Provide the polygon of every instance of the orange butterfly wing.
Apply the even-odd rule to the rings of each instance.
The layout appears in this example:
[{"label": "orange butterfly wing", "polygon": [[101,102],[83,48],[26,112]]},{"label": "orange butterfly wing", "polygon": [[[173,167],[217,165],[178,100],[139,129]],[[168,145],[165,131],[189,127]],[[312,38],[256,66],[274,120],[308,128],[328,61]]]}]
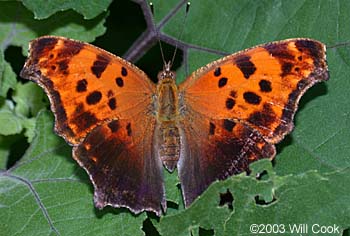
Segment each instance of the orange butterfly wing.
[{"label": "orange butterfly wing", "polygon": [[51,102],[51,108],[55,116],[55,131],[74,147],[73,156],[78,162],[89,174],[95,188],[95,205],[100,208],[106,205],[119,206],[125,206],[137,213],[143,210],[149,210],[161,214],[161,205],[166,209],[164,187],[162,173],[162,165],[160,159],[152,158],[154,154],[152,137],[156,120],[152,114],[153,110],[153,96],[156,88],[142,71],[130,63],[103,50],[85,43],[65,38],[49,36],[45,36],[30,42],[30,55],[21,73],[22,77],[32,80],[44,88]]},{"label": "orange butterfly wing", "polygon": [[265,44],[236,53],[211,63],[193,73],[179,88],[182,114],[183,118],[181,124],[183,131],[185,146],[184,154],[178,165],[186,205],[188,205],[216,179],[224,179],[231,175],[247,170],[249,163],[261,158],[272,158],[276,155],[274,144],[282,140],[284,136],[293,129],[293,118],[300,98],[308,88],[318,82],[328,79],[328,74],[325,53],[325,46],[318,41],[307,39],[291,39],[283,41]]}]

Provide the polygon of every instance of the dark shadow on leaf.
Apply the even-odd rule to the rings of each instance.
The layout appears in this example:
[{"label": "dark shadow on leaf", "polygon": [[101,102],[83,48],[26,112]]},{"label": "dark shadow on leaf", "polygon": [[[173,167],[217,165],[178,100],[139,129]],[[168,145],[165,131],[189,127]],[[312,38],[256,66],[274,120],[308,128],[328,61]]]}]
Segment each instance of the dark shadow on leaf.
[{"label": "dark shadow on leaf", "polygon": [[233,208],[233,204],[234,198],[232,194],[229,190],[228,188],[227,191],[224,193],[220,193],[220,199],[219,206],[222,206],[227,205],[227,206],[232,212]]},{"label": "dark shadow on leaf", "polygon": [[4,139],[0,145],[0,149],[3,149],[4,146],[8,151],[9,148],[9,153],[6,168],[8,169],[15,165],[15,163],[19,161],[23,156],[29,146],[29,142],[28,144],[27,139],[23,133],[16,135],[4,136],[3,139]]},{"label": "dark shadow on leaf", "polygon": [[317,97],[324,95],[326,95],[328,90],[327,85],[325,82],[323,82],[315,85],[306,92],[302,97],[300,101],[298,110],[302,110],[306,104]]},{"label": "dark shadow on leaf", "polygon": [[11,67],[18,76],[20,72],[21,71],[25,61],[25,58],[22,53],[22,49],[20,47],[16,46],[8,46],[4,53],[5,57],[5,60],[10,63]]},{"label": "dark shadow on leaf", "polygon": [[266,206],[271,204],[273,203],[277,200],[274,196],[273,198],[270,202],[269,200],[268,202],[263,199],[258,195],[256,196],[255,197],[255,201],[256,205],[262,205]]},{"label": "dark shadow on leaf", "polygon": [[[97,218],[102,219],[104,215],[109,214],[111,214],[118,215],[122,213],[126,213],[131,214],[136,216],[136,215],[132,213],[126,208],[114,208],[110,206],[106,206],[106,207],[102,209],[97,209],[99,208],[94,207],[94,212]],[[93,204],[93,200],[91,198],[91,204]]]},{"label": "dark shadow on leaf", "polygon": [[257,180],[265,180],[269,178],[268,173],[265,169],[263,172],[262,170],[262,172],[257,174],[256,177]]},{"label": "dark shadow on leaf", "polygon": [[[299,103],[298,109],[296,113],[297,116],[298,112],[298,111],[302,110],[308,102],[315,99],[316,97],[321,96],[327,94],[327,85],[323,82],[317,84],[308,90],[302,97]],[[288,146],[293,144],[293,139],[291,135],[287,135],[283,140],[282,142],[276,145],[277,153],[278,154],[282,152],[284,148]],[[294,120],[293,122],[295,122],[295,117]]]},{"label": "dark shadow on leaf", "polygon": [[350,229],[348,228],[344,230],[342,234],[342,236],[350,236]]},{"label": "dark shadow on leaf", "polygon": [[247,176],[249,176],[251,173],[252,172],[250,168],[248,167],[245,171]]},{"label": "dark shadow on leaf", "polygon": [[[145,232],[145,236],[160,236],[159,232],[157,230],[154,226],[152,222],[149,217],[145,219],[143,222],[142,230]],[[153,218],[152,216],[151,218]]]},{"label": "dark shadow on leaf", "polygon": [[[179,204],[181,204],[181,209],[182,207],[184,209],[185,208],[183,198],[184,200],[183,195],[183,193],[181,188],[181,184],[179,182],[176,186],[179,191],[181,194],[181,201],[180,199]],[[178,206],[179,208],[180,206],[180,205]]]},{"label": "dark shadow on leaf", "polygon": [[212,229],[209,230],[199,227],[199,236],[213,236],[214,234],[214,230]]},{"label": "dark shadow on leaf", "polygon": [[[282,141],[282,142],[276,145],[276,151],[277,155],[282,152],[285,147],[292,145],[294,141],[293,140],[293,139],[291,135],[287,135]],[[272,162],[273,166],[274,166],[275,161],[275,157]]]},{"label": "dark shadow on leaf", "polygon": [[179,205],[176,203],[171,201],[167,201],[167,208],[170,208],[178,210],[179,209]]},{"label": "dark shadow on leaf", "polygon": [[160,219],[160,217],[159,217],[153,212],[146,212],[146,213],[148,217],[149,218],[157,221],[158,223]]},{"label": "dark shadow on leaf", "polygon": [[[116,55],[121,57],[128,49],[135,40],[140,36],[142,32],[146,30],[146,26],[145,19],[139,4],[131,1],[113,1],[108,8],[109,14],[106,19],[106,23],[104,25],[106,28],[106,32],[101,36],[96,38],[96,39],[93,43],[97,46],[106,50]],[[123,24],[117,24],[117,22],[123,22]],[[126,14],[131,12],[133,14]]]},{"label": "dark shadow on leaf", "polygon": [[72,147],[65,143],[63,139],[62,140],[62,148],[54,150],[55,154],[63,157],[67,159],[66,160],[74,165],[74,170],[73,174],[79,179],[79,181],[83,182],[89,185],[90,192],[92,193],[92,197],[94,192],[93,185],[90,180],[88,175],[85,170],[81,167],[79,165],[73,158],[72,155]]}]

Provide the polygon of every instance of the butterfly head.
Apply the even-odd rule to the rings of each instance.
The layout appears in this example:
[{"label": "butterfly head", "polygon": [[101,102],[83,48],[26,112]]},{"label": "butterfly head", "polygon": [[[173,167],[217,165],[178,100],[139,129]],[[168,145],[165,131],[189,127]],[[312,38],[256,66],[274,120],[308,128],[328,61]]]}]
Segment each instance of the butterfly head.
[{"label": "butterfly head", "polygon": [[172,64],[170,60],[169,62],[165,63],[164,64],[163,70],[158,73],[158,80],[161,81],[165,79],[175,80],[176,74],[173,70],[172,72],[171,69]]}]

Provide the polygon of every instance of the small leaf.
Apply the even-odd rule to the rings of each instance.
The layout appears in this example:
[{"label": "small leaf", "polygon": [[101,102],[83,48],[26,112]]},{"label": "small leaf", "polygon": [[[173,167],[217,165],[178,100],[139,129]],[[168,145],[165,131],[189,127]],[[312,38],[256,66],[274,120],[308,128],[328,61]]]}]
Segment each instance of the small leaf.
[{"label": "small leaf", "polygon": [[16,75],[13,71],[9,63],[5,61],[3,52],[0,48],[0,96],[5,98],[9,89],[14,89],[14,88],[16,84]]},{"label": "small leaf", "polygon": [[23,84],[21,83],[17,83],[15,91],[13,97],[13,99],[16,103],[15,112],[23,116],[36,116],[39,111],[47,106],[47,99],[43,92],[43,90],[37,85],[33,83],[27,83]]},{"label": "small leaf", "polygon": [[91,1],[84,0],[80,1],[68,0],[69,1],[51,0],[50,1],[40,0],[33,1],[27,0],[22,0],[22,3],[30,10],[34,13],[36,19],[43,19],[47,18],[57,12],[72,9],[84,16],[84,19],[91,19],[104,12],[108,9],[107,8],[111,2],[111,0],[105,0],[99,1],[95,0]]},{"label": "small leaf", "polygon": [[3,135],[10,135],[17,134],[21,132],[23,127],[22,124],[22,118],[18,117],[14,112],[15,111],[11,110],[8,104],[9,103],[5,104],[0,108],[0,134]]},{"label": "small leaf", "polygon": [[45,20],[34,20],[32,17],[32,13],[23,6],[20,2],[14,1],[0,1],[0,8],[2,12],[7,14],[1,14],[0,19],[0,39],[1,49],[5,50],[9,45],[20,46],[26,51],[30,40],[43,35],[53,35],[68,36],[79,40],[88,41],[93,41],[98,36],[105,32],[105,28],[104,26],[106,14],[103,14],[91,20],[83,20],[81,16],[73,12],[64,12],[60,14],[56,14]]}]

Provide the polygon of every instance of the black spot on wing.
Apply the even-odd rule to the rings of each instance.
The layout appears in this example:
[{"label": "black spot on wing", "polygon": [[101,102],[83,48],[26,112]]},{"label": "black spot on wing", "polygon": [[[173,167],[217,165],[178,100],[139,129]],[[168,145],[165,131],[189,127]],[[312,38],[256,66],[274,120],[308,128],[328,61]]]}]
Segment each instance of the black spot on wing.
[{"label": "black spot on wing", "polygon": [[227,109],[230,110],[234,107],[235,103],[235,100],[231,98],[227,98],[227,99],[225,104]]},{"label": "black spot on wing", "polygon": [[117,105],[116,103],[116,99],[114,98],[110,98],[108,102],[108,106],[109,106],[111,110],[115,110]]},{"label": "black spot on wing", "polygon": [[80,80],[77,82],[76,89],[77,92],[83,92],[87,91],[87,87],[88,83],[86,79],[81,79],[83,80]]},{"label": "black spot on wing", "polygon": [[114,92],[111,90],[109,90],[107,94],[107,97],[110,98],[114,96]]},{"label": "black spot on wing", "polygon": [[273,123],[274,123],[276,119],[276,115],[272,108],[270,104],[267,104],[265,103],[262,110],[261,111],[257,111],[250,115],[248,119],[248,121],[257,126],[264,127],[268,127]]},{"label": "black spot on wing", "polygon": [[84,110],[84,106],[83,104],[79,104],[76,108],[74,112],[71,120],[74,125],[77,126],[78,130],[81,131],[85,130],[96,124],[98,121],[98,120],[94,114],[88,111],[86,111]]},{"label": "black spot on wing", "polygon": [[250,56],[244,55],[242,55],[235,59],[235,62],[234,62],[236,65],[241,71],[243,75],[246,79],[250,79],[248,78],[255,73],[256,69],[255,65],[250,60]]},{"label": "black spot on wing", "polygon": [[231,132],[232,132],[233,128],[235,127],[236,123],[230,120],[226,119],[224,119],[223,124],[223,128],[228,131]]},{"label": "black spot on wing", "polygon": [[222,68],[218,67],[214,70],[214,76],[216,76],[217,77],[221,75],[221,69]]},{"label": "black spot on wing", "polygon": [[259,83],[260,91],[265,92],[270,92],[272,91],[271,82],[267,80],[262,79],[262,80],[259,81]]},{"label": "black spot on wing", "polygon": [[64,40],[64,47],[59,51],[58,56],[60,58],[70,58],[75,55],[79,53],[84,46],[84,44],[80,42],[69,40]]},{"label": "black spot on wing", "polygon": [[220,88],[224,87],[227,83],[228,79],[225,77],[223,77],[219,79],[218,83],[218,87]]},{"label": "black spot on wing", "polygon": [[129,136],[133,135],[132,134],[131,124],[129,122],[126,127],[127,131],[127,135]]},{"label": "black spot on wing", "polygon": [[283,77],[289,74],[290,74],[291,71],[293,67],[293,64],[289,62],[286,62],[282,64],[282,71],[281,76]]},{"label": "black spot on wing", "polygon": [[124,77],[127,76],[128,72],[126,68],[124,67],[122,67],[121,70],[122,77],[123,75]]},{"label": "black spot on wing", "polygon": [[245,92],[243,95],[244,100],[248,103],[251,104],[256,105],[260,104],[261,100],[261,97],[255,93],[253,92]]},{"label": "black spot on wing", "polygon": [[120,127],[119,122],[118,120],[115,120],[111,121],[109,124],[108,122],[108,126],[112,133],[113,133],[118,131]]},{"label": "black spot on wing", "polygon": [[38,63],[38,59],[41,58],[43,53],[50,51],[54,48],[57,43],[58,39],[56,38],[48,37],[44,37],[33,41],[31,44],[31,57],[29,58],[32,58],[34,64]]},{"label": "black spot on wing", "polygon": [[94,91],[90,93],[86,98],[86,100],[87,104],[91,105],[95,105],[95,104],[99,103],[102,98],[102,93],[99,91]]},{"label": "black spot on wing", "polygon": [[123,87],[124,86],[124,82],[122,78],[121,77],[117,77],[115,80],[118,87]]},{"label": "black spot on wing", "polygon": [[103,73],[110,62],[110,58],[107,57],[101,54],[99,55],[97,55],[97,57],[92,66],[91,65],[91,70],[94,75],[98,78],[100,78],[102,74]]},{"label": "black spot on wing", "polygon": [[323,59],[323,48],[321,44],[317,42],[309,40],[304,40],[304,39],[302,40],[297,40],[295,43],[295,44],[297,48],[300,52],[306,52],[314,58],[319,58]]},{"label": "black spot on wing", "polygon": [[210,135],[214,135],[215,133],[215,127],[216,129],[215,123],[214,125],[211,121],[209,124],[209,133]]},{"label": "black spot on wing", "polygon": [[70,59],[66,58],[58,62],[58,67],[60,72],[65,75],[68,75],[68,70]]},{"label": "black spot on wing", "polygon": [[272,56],[282,60],[294,60],[294,55],[290,54],[290,52],[287,47],[288,45],[288,43],[269,43],[264,46],[264,47]]},{"label": "black spot on wing", "polygon": [[237,96],[237,95],[236,91],[232,90],[230,93],[230,96],[234,98],[238,97]]}]

